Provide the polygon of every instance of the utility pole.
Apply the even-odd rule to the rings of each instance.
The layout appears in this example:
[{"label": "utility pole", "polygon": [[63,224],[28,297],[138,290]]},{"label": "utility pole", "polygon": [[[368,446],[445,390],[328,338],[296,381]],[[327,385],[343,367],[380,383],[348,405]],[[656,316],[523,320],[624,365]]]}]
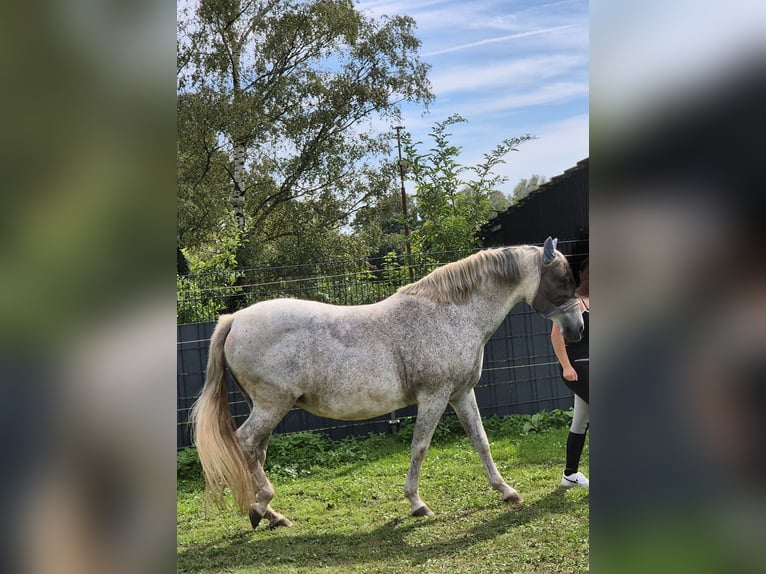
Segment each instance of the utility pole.
[{"label": "utility pole", "polygon": [[402,209],[404,221],[404,227],[405,245],[407,256],[407,263],[410,279],[413,280],[413,275],[411,265],[411,246],[409,238],[409,234],[407,200],[404,181],[404,163],[402,158],[400,133],[404,126],[399,125],[392,128],[396,130],[397,137],[398,157],[398,164],[401,187]]}]

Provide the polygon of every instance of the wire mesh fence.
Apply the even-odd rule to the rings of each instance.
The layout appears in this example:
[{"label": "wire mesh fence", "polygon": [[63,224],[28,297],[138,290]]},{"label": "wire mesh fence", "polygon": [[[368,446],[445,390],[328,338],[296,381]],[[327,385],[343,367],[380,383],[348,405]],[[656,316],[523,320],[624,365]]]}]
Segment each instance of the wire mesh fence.
[{"label": "wire mesh fence", "polygon": [[260,301],[283,297],[306,299],[341,305],[355,305],[373,303],[391,295],[401,286],[423,277],[443,263],[456,260],[471,254],[477,250],[458,251],[408,255],[391,253],[381,257],[372,257],[349,260],[329,261],[298,265],[265,267],[194,274],[179,277],[177,288],[177,311],[178,323],[191,323],[215,320],[220,313],[233,311]]}]

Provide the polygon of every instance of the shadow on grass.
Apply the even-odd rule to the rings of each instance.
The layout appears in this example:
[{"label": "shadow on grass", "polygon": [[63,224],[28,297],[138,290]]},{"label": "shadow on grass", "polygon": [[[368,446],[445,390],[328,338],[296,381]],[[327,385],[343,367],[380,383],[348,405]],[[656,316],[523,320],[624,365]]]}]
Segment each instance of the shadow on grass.
[{"label": "shadow on grass", "polygon": [[[564,490],[556,489],[531,502],[516,506],[509,506],[501,514],[468,528],[450,528],[449,517],[423,518],[405,517],[393,519],[372,530],[358,529],[352,532],[309,534],[301,533],[298,526],[273,532],[244,530],[240,533],[220,538],[215,542],[191,547],[178,551],[178,572],[194,572],[204,570],[247,568],[262,569],[268,567],[288,566],[296,570],[308,568],[329,567],[343,568],[348,566],[390,560],[404,561],[412,567],[430,560],[456,555],[468,547],[487,541],[548,514],[566,511],[569,506],[583,504],[564,496]],[[496,513],[497,505],[493,504],[475,509],[454,519],[464,518],[467,514]],[[433,541],[413,542],[412,538],[432,535]]]}]

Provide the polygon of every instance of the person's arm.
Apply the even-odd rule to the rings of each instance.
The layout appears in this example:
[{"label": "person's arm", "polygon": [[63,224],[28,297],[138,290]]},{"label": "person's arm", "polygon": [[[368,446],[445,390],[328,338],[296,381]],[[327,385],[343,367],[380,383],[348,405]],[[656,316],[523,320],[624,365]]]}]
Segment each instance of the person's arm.
[{"label": "person's arm", "polygon": [[579,379],[576,372],[572,366],[566,351],[565,342],[559,326],[554,323],[551,334],[551,341],[556,356],[563,369],[563,377],[568,381],[575,381]]}]

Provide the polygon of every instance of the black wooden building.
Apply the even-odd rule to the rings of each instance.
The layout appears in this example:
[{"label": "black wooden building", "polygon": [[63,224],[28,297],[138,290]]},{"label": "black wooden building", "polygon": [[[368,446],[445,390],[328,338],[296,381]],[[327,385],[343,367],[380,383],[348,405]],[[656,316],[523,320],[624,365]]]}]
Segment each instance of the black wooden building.
[{"label": "black wooden building", "polygon": [[486,247],[519,244],[542,244],[549,235],[559,239],[559,249],[569,257],[575,271],[580,261],[588,252],[589,226],[588,220],[589,168],[589,158],[580,161],[573,167],[542,185],[519,202],[489,221],[480,231],[480,238]]}]

